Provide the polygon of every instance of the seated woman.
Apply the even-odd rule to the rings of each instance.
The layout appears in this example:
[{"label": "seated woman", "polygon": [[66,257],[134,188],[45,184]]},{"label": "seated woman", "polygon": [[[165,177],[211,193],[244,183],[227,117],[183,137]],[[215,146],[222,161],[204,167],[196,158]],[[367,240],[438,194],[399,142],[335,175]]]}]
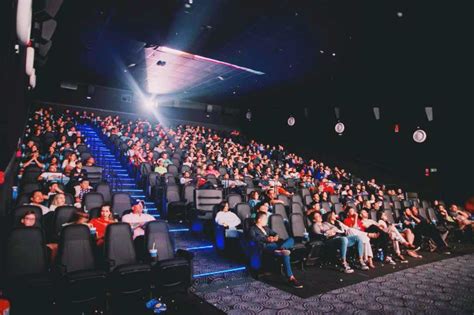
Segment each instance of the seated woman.
[{"label": "seated woman", "polygon": [[373,261],[373,253],[370,241],[371,238],[376,238],[380,235],[377,233],[368,233],[364,232],[364,228],[355,208],[351,207],[347,211],[347,216],[343,223],[343,227],[348,235],[355,235],[359,236],[362,241],[364,245],[364,260],[370,268],[375,268]]},{"label": "seated woman", "polygon": [[74,224],[82,224],[88,226],[89,228],[93,228],[93,226],[90,222],[89,224],[89,215],[86,213],[81,211],[77,211],[74,216],[74,220],[71,222],[64,223],[62,226],[66,226]]},{"label": "seated woman", "polygon": [[250,233],[251,239],[257,243],[263,250],[269,253],[283,257],[283,263],[288,279],[288,283],[295,288],[301,288],[304,286],[297,281],[293,274],[291,267],[290,258],[291,253],[289,249],[293,247],[295,241],[291,238],[286,239],[288,240],[283,241],[279,239],[278,235],[267,226],[268,216],[265,212],[258,212],[256,216],[256,224],[250,228]]},{"label": "seated woman", "polygon": [[96,230],[96,241],[98,246],[99,246],[103,245],[106,228],[109,224],[114,223],[117,221],[113,218],[113,214],[111,211],[111,206],[108,204],[104,204],[101,208],[100,212],[100,216],[99,218],[95,218],[90,221],[90,223]]},{"label": "seated woman", "polygon": [[219,210],[216,215],[215,220],[216,223],[226,228],[226,237],[237,237],[235,233],[236,227],[241,224],[241,220],[240,219],[236,214],[231,211],[229,211],[229,206],[228,202],[224,201],[222,202],[221,202],[219,206]]},{"label": "seated woman", "polygon": [[63,193],[58,193],[54,195],[52,200],[51,203],[50,208],[49,206],[50,211],[54,211],[59,207],[64,206],[66,205],[66,201],[65,194]]},{"label": "seated woman", "polygon": [[340,250],[343,272],[348,273],[355,272],[348,263],[346,259],[347,251],[348,247],[356,246],[359,259],[359,268],[362,270],[368,270],[369,268],[365,263],[363,259],[364,251],[364,246],[360,237],[356,235],[346,235],[346,232],[338,226],[337,215],[334,211],[325,213],[324,217],[318,212],[314,212],[312,219],[313,223],[312,228],[312,236],[315,238],[324,240],[326,244]]},{"label": "seated woman", "polygon": [[[20,221],[22,226],[25,227],[34,227],[36,224],[36,219],[37,221],[36,215],[34,211],[26,211]],[[46,245],[50,260],[51,263],[54,263],[55,259],[57,255],[58,245],[57,243],[47,243]]]},{"label": "seated woman", "polygon": [[394,261],[391,256],[391,252],[389,252],[389,242],[390,238],[388,232],[387,232],[379,226],[378,222],[373,220],[369,218],[369,212],[363,208],[360,212],[360,221],[363,227],[363,231],[370,233],[376,233],[377,237],[371,239],[372,243],[376,249],[382,249],[385,257],[384,262],[393,265],[397,264]]},{"label": "seated woman", "polygon": [[395,225],[388,222],[388,218],[384,211],[378,211],[377,216],[378,226],[389,235],[389,237],[393,244],[393,248],[396,255],[401,262],[406,262],[405,257],[401,253],[400,244],[407,248],[408,248],[407,253],[410,256],[416,258],[421,258],[420,254],[419,256],[413,249],[416,247],[413,245],[414,235],[410,229],[406,229],[402,232],[398,231]]},{"label": "seated woman", "polygon": [[258,191],[254,190],[249,195],[249,200],[248,202],[251,208],[254,208],[262,201],[258,198],[260,197]]}]

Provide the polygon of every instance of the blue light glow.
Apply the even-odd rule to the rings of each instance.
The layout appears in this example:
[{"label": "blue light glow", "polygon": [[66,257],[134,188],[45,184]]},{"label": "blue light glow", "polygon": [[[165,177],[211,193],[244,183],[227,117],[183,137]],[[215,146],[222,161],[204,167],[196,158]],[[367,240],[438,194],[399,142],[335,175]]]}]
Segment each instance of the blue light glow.
[{"label": "blue light glow", "polygon": [[197,278],[202,277],[219,274],[234,272],[239,271],[243,271],[247,269],[245,268],[247,267],[244,266],[240,267],[229,269],[224,270],[220,271],[210,272],[201,274],[193,275],[193,278]]},{"label": "blue light glow", "polygon": [[186,250],[194,250],[209,249],[213,249],[214,246],[212,245],[205,245],[203,246],[199,246],[186,248]]},{"label": "blue light glow", "polygon": [[189,229],[187,228],[178,228],[174,229],[169,229],[169,232],[189,232]]}]

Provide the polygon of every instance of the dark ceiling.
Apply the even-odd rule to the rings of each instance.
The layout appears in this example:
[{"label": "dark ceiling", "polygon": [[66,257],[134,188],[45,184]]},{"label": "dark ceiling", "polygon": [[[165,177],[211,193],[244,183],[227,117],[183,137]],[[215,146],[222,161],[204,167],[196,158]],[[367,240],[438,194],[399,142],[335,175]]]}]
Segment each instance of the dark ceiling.
[{"label": "dark ceiling", "polygon": [[423,1],[402,1],[280,0],[199,0],[189,1],[167,0],[111,1],[86,0],[82,1],[65,1],[57,17],[58,26],[46,66],[39,71],[40,93],[48,93],[63,80],[126,88],[130,89],[126,66],[143,61],[143,46],[147,44],[164,46],[262,71],[266,75],[249,80],[235,80],[192,96],[196,100],[220,104],[242,104],[270,102],[276,105],[287,103],[290,98],[298,103],[311,101],[329,104],[377,104],[386,105],[443,103],[472,82],[472,35],[471,2],[456,3]]}]

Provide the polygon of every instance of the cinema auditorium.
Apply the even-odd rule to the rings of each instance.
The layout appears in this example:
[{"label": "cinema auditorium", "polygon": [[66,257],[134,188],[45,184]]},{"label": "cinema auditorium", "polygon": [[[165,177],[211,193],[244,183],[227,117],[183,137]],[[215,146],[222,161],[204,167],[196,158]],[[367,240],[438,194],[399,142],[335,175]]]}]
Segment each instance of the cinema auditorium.
[{"label": "cinema auditorium", "polygon": [[2,0],[0,6],[0,47],[2,111],[0,118],[0,315],[33,314],[63,315],[168,314],[474,314],[474,118],[473,1],[221,0]]}]

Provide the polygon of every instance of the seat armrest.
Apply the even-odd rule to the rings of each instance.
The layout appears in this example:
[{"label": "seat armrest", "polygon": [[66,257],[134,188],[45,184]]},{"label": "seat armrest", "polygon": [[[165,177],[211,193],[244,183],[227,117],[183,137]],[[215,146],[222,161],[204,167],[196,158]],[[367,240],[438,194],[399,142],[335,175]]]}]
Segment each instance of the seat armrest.
[{"label": "seat armrest", "polygon": [[194,254],[191,252],[186,250],[180,249],[179,248],[176,252],[176,256],[184,258],[190,261],[194,258]]},{"label": "seat armrest", "polygon": [[104,258],[103,262],[103,266],[105,270],[110,271],[115,267],[115,261],[110,259]]}]

